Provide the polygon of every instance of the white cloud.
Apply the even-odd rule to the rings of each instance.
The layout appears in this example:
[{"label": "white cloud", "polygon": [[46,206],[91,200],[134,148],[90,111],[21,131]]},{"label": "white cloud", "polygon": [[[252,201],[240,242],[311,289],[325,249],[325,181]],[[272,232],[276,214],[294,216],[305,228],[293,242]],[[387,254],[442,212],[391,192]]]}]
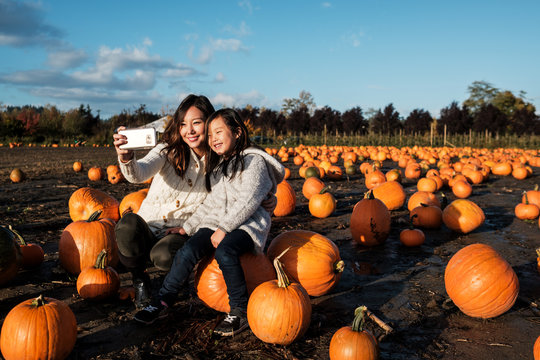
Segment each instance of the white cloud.
[{"label": "white cloud", "polygon": [[233,38],[227,39],[210,39],[209,44],[203,46],[200,51],[197,57],[195,59],[194,52],[194,47],[190,47],[188,54],[190,58],[194,59],[200,64],[205,64],[209,63],[212,59],[216,51],[241,52],[247,53],[249,50],[242,42],[241,40]]},{"label": "white cloud", "polygon": [[88,56],[84,50],[70,49],[72,50],[61,50],[54,52],[49,53],[48,56],[47,64],[53,68],[62,69],[74,68],[84,63],[88,58]]},{"label": "white cloud", "polygon": [[251,34],[251,30],[249,26],[243,21],[242,21],[237,29],[236,27],[235,27],[231,25],[226,25],[223,29],[224,32],[232,33],[234,35],[239,37],[243,37]]},{"label": "white cloud", "polygon": [[238,4],[241,8],[245,8],[248,12],[251,15],[253,12],[253,7],[250,0],[242,0],[238,2]]},{"label": "white cloud", "polygon": [[331,8],[332,6],[333,5],[329,2],[324,2],[320,5],[324,8]]},{"label": "white cloud", "polygon": [[264,105],[269,103],[268,99],[262,94],[255,90],[246,93],[240,94],[233,94],[219,93],[210,99],[212,103],[216,108],[223,107],[243,107],[249,104],[256,104],[259,106]]},{"label": "white cloud", "polygon": [[153,43],[151,39],[147,37],[146,36],[143,40],[143,45],[149,47],[153,45]]},{"label": "white cloud", "polygon": [[342,36],[343,41],[348,44],[354,47],[359,47],[362,43],[362,39],[366,37],[365,33],[361,31],[357,31],[359,32],[350,32]]},{"label": "white cloud", "polygon": [[219,72],[220,73],[217,73],[214,80],[215,82],[220,83],[225,82],[226,79],[223,73]]},{"label": "white cloud", "polygon": [[44,20],[45,14],[40,3],[22,2],[10,0],[0,0],[0,45],[5,45],[17,47],[38,46],[53,47],[62,45],[63,31],[56,27],[47,24]]},{"label": "white cloud", "polygon": [[191,34],[186,34],[184,37],[185,40],[188,41],[193,41],[198,40],[199,36],[198,34],[194,33],[189,33]]}]

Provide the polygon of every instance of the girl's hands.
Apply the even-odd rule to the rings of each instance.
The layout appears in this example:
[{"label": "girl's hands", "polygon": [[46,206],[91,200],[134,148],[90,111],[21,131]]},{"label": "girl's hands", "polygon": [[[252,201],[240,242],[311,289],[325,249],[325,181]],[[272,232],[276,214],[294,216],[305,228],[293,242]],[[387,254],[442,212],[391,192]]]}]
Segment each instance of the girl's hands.
[{"label": "girl's hands", "polygon": [[133,150],[124,149],[120,149],[119,147],[127,143],[127,137],[118,133],[119,130],[122,130],[127,129],[123,126],[119,126],[121,127],[118,127],[113,135],[113,143],[115,147],[115,149],[119,158],[121,162],[127,162],[133,158]]},{"label": "girl's hands", "polygon": [[186,231],[181,227],[178,227],[174,228],[168,228],[165,233],[166,235],[170,234],[177,233],[181,235],[186,235]]},{"label": "girl's hands", "polygon": [[216,249],[220,243],[224,238],[226,234],[224,231],[218,228],[211,236],[211,240],[212,244]]},{"label": "girl's hands", "polygon": [[272,215],[277,205],[277,197],[272,193],[268,193],[267,197],[261,202],[261,206],[271,215]]}]

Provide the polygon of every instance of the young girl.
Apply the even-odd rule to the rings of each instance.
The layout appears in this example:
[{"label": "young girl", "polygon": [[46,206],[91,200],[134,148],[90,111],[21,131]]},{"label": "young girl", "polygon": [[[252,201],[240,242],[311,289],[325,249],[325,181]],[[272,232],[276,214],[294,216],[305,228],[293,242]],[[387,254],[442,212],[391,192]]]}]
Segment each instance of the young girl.
[{"label": "young girl", "polygon": [[194,234],[176,254],[170,271],[165,278],[158,297],[153,300],[152,304],[137,313],[133,319],[148,324],[166,316],[168,308],[173,305],[178,294],[184,287],[195,265],[206,255],[211,255],[215,250],[215,258],[223,274],[227,289],[231,311],[213,332],[225,336],[231,336],[247,327],[246,311],[248,298],[245,280],[239,257],[245,253],[255,251],[262,252],[270,229],[271,220],[270,215],[260,204],[269,192],[274,194],[278,183],[284,178],[284,168],[278,161],[261,150],[251,146],[247,129],[237,112],[231,109],[221,109],[210,116],[206,124],[206,139],[211,149],[207,154],[205,173],[206,188],[209,192],[204,202],[183,225],[181,233]]}]

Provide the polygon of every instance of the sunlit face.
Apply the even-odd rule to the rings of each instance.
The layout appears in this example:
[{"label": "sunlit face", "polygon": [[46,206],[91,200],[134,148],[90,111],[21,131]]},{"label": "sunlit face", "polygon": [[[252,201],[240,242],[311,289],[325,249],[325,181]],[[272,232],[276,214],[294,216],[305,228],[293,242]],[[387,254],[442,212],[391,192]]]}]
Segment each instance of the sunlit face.
[{"label": "sunlit face", "polygon": [[234,134],[231,130],[226,124],[222,117],[218,117],[211,122],[208,129],[209,133],[208,141],[211,149],[219,155],[227,157],[231,155],[237,140],[239,134]]},{"label": "sunlit face", "polygon": [[196,107],[192,106],[187,111],[183,121],[180,126],[180,134],[182,138],[188,145],[192,149],[199,155],[203,155],[204,151],[205,123],[203,119],[204,117],[203,113]]}]

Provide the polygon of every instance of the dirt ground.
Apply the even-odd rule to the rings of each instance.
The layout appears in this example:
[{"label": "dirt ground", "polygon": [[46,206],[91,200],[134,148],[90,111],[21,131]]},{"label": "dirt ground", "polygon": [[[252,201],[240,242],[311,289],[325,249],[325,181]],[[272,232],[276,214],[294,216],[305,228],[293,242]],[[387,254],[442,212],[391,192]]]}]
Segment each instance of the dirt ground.
[{"label": "dirt ground", "polygon": [[[133,303],[114,300],[96,303],[83,300],[77,295],[75,280],[60,267],[58,259],[58,242],[63,229],[71,222],[68,212],[68,198],[79,187],[89,186],[102,190],[121,200],[123,196],[144,186],[125,183],[113,185],[106,181],[90,182],[85,173],[75,173],[72,169],[73,160],[81,160],[86,170],[92,166],[105,166],[116,163],[114,148],[13,148],[1,147],[0,152],[0,223],[13,225],[28,241],[40,244],[45,249],[45,262],[37,269],[20,271],[14,281],[0,288],[0,321],[18,303],[41,294],[68,302],[75,315],[79,328],[76,345],[68,359],[327,359],[330,340],[336,330],[351,323],[354,310],[358,305],[366,305],[369,310],[394,329],[388,336],[371,320],[367,325],[380,340],[380,358],[386,359],[532,359],[532,344],[540,334],[540,312],[534,305],[540,303],[540,276],[537,271],[535,248],[540,247],[540,231],[537,223],[520,221],[514,217],[513,209],[520,199],[522,191],[540,183],[540,168],[534,168],[534,176],[522,181],[507,177],[491,176],[486,183],[475,185],[471,199],[484,209],[486,222],[473,233],[463,236],[452,232],[444,226],[439,230],[426,231],[426,241],[420,248],[407,248],[399,244],[398,235],[408,217],[408,210],[392,211],[392,231],[385,245],[367,248],[353,244],[348,226],[352,208],[366,190],[362,175],[356,175],[337,181],[326,180],[338,202],[337,211],[328,219],[316,219],[309,214],[306,200],[301,193],[302,180],[298,175],[298,166],[287,164],[292,170],[291,184],[298,194],[295,215],[274,219],[270,239],[285,230],[302,229],[316,231],[333,240],[338,246],[346,267],[338,286],[328,295],[312,299],[313,311],[311,324],[306,336],[287,347],[264,344],[248,330],[234,338],[223,339],[209,334],[219,315],[195,298],[178,301],[170,318],[151,326],[142,326],[132,321]],[[520,281],[520,297],[508,312],[494,319],[482,320],[466,316],[449,301],[444,286],[444,269],[451,256],[461,248],[472,243],[487,243],[494,247],[513,267]],[[17,184],[10,183],[9,174],[14,167],[20,167],[27,175],[27,180]],[[164,273],[152,268],[151,275],[155,289],[159,288]],[[415,191],[414,182],[403,181],[407,195]],[[123,285],[129,285],[128,275],[120,270]],[[384,170],[398,166],[394,162],[384,162]],[[449,200],[453,200],[453,195],[446,191]]]}]

